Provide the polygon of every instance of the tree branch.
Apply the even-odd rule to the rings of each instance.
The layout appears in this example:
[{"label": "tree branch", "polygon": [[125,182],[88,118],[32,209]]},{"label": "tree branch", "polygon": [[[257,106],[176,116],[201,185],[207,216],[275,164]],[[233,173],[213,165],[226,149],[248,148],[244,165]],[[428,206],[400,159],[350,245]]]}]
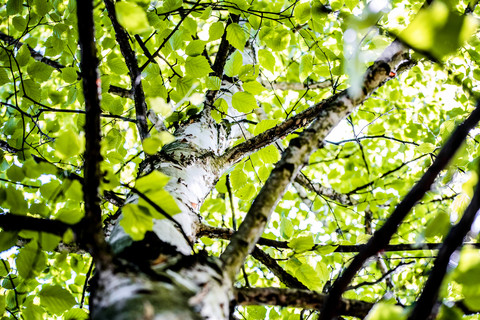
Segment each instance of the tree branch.
[{"label": "tree branch", "polygon": [[295,277],[286,271],[278,264],[276,260],[271,257],[266,253],[257,247],[256,246],[252,252],[252,256],[257,260],[266,266],[279,280],[289,288],[302,289],[308,290],[308,288]]},{"label": "tree branch", "polygon": [[129,43],[128,34],[118,22],[116,16],[115,6],[112,0],[104,0],[107,11],[113,27],[115,31],[115,35],[129,72],[136,114],[137,126],[141,140],[143,140],[149,136],[147,120],[147,108],[144,91],[143,91],[141,71],[138,66],[136,56]]},{"label": "tree branch", "polygon": [[276,82],[272,82],[265,80],[261,80],[260,83],[265,87],[270,88],[276,90],[290,90],[299,91],[308,89],[312,90],[316,89],[329,88],[332,84],[331,80],[328,79],[323,81],[310,83]]},{"label": "tree branch", "polygon": [[404,144],[410,144],[415,146],[419,146],[419,144],[415,142],[411,141],[405,141],[394,137],[390,137],[383,134],[384,135],[381,135],[363,136],[351,139],[348,139],[336,142],[326,140],[325,142],[330,144],[339,145],[349,142],[356,142],[360,140],[371,139],[378,139],[376,138],[395,141]]},{"label": "tree branch", "polygon": [[12,214],[13,213],[0,214],[0,226],[3,230],[8,231],[14,231],[29,230],[34,231],[45,232],[59,236],[63,236],[65,232],[69,229],[75,230],[75,225],[70,225],[65,223],[58,220],[45,219],[41,219],[28,216]]},{"label": "tree branch", "polygon": [[[45,57],[45,56],[35,50],[28,45],[27,46],[30,52],[31,57],[35,59],[35,60],[46,64],[58,70],[59,70],[66,67],[65,66],[55,61]],[[18,49],[25,44],[21,42],[8,35],[3,33],[4,32],[0,32],[0,39],[5,42],[9,45],[13,45],[14,47]]]},{"label": "tree branch", "polygon": [[[148,64],[154,60],[154,59],[159,53],[164,46],[168,41],[175,33],[183,22],[190,14],[196,7],[200,2],[202,0],[198,0],[186,13],[175,27],[170,33],[163,41],[155,52],[149,57],[148,58],[146,62],[139,68],[140,72],[144,70],[148,65]],[[110,0],[104,0],[107,1],[112,1]]]},{"label": "tree branch", "polygon": [[[411,251],[434,250],[438,250],[442,245],[442,243],[408,243],[404,244],[388,244],[382,251],[389,252]],[[197,235],[199,237],[207,237],[228,240],[232,237],[234,230],[227,228],[218,228],[202,224],[199,229]],[[341,253],[356,253],[364,249],[367,244],[349,245],[327,244],[315,244],[311,249],[305,251],[312,251],[317,250],[322,251],[329,250],[334,247],[336,248],[330,252]],[[279,249],[292,249],[289,245],[289,241],[281,241],[264,238],[260,238],[257,244],[260,245],[272,247]],[[480,249],[480,243],[465,243],[469,245]]]},{"label": "tree branch", "polygon": [[[351,96],[346,90],[320,103],[319,111],[316,115],[316,120],[298,137],[292,140],[273,170],[260,192],[252,204],[244,220],[221,256],[227,273],[232,280],[243,264],[246,257],[251,251],[263,232],[267,222],[277,203],[283,195],[289,185],[303,166],[308,160],[311,153],[317,149],[331,130],[359,104],[363,101],[376,89],[390,79],[391,70],[396,70],[398,64],[405,60],[404,53],[404,47],[395,41],[384,53],[367,71],[364,77],[363,88],[357,96]],[[227,162],[237,159],[241,152],[234,152],[233,155],[227,153]],[[265,144],[257,140],[262,134],[248,141],[254,140],[258,142],[247,149],[251,152],[251,147]],[[238,147],[250,143],[247,141],[232,149],[236,151]],[[268,138],[268,130],[263,134],[267,133]]]},{"label": "tree branch", "polygon": [[355,257],[349,266],[335,282],[330,292],[327,303],[320,317],[321,320],[331,320],[337,313],[336,309],[342,294],[357,272],[363,265],[368,258],[386,247],[388,243],[400,224],[412,208],[423,196],[430,188],[438,174],[445,168],[465,139],[469,131],[477,124],[480,119],[480,102],[477,102],[476,108],[464,122],[457,127],[439,153],[432,165],[397,207],[382,227],[375,232],[366,245]]},{"label": "tree branch", "polygon": [[318,183],[314,183],[307,178],[302,172],[295,177],[295,182],[299,183],[303,187],[308,190],[315,193],[319,196],[328,198],[339,203],[343,205],[350,206],[357,204],[357,201],[349,196],[350,195],[340,193],[331,188],[325,187]]},{"label": "tree branch", "polygon": [[[234,290],[235,300],[238,305],[262,305],[303,308],[320,310],[325,305],[326,295],[311,291],[298,289],[266,288],[238,288]],[[339,310],[341,315],[363,318],[366,316],[374,304],[372,303],[356,300],[342,299],[340,308]]]},{"label": "tree branch", "polygon": [[80,68],[83,81],[83,91],[85,102],[86,117],[84,126],[86,143],[84,157],[84,178],[83,191],[85,206],[85,216],[81,222],[82,227],[80,239],[89,250],[97,265],[97,267],[104,268],[111,264],[111,257],[102,228],[102,214],[100,206],[100,199],[98,193],[101,175],[100,164],[102,157],[100,152],[101,132],[100,124],[101,126],[100,116],[101,112],[100,103],[100,91],[98,74],[97,69],[98,61],[94,37],[93,0],[87,1],[81,1],[77,0],[77,15],[78,23],[79,43],[81,50],[81,55]]},{"label": "tree branch", "polygon": [[[278,139],[284,137],[298,129],[303,127],[315,120],[322,119],[329,119],[333,120],[334,124],[331,128],[332,124],[326,125],[325,130],[331,130],[343,117],[347,115],[376,89],[387,81],[391,79],[390,74],[395,74],[399,73],[398,67],[405,63],[405,61],[409,61],[405,54],[405,48],[401,43],[394,41],[384,52],[380,58],[369,68],[364,78],[364,83],[361,94],[357,97],[350,97],[347,90],[342,91],[287,119],[280,124],[254,137],[227,150],[221,157],[222,161],[229,165],[237,162],[242,158],[272,143]],[[332,119],[337,116],[339,119]]]},{"label": "tree branch", "polygon": [[465,237],[470,230],[478,211],[480,208],[480,184],[477,184],[473,198],[463,215],[459,223],[451,228],[440,249],[422,293],[408,319],[413,320],[428,319],[438,298],[438,292],[447,271],[447,267],[451,256],[462,244]]}]

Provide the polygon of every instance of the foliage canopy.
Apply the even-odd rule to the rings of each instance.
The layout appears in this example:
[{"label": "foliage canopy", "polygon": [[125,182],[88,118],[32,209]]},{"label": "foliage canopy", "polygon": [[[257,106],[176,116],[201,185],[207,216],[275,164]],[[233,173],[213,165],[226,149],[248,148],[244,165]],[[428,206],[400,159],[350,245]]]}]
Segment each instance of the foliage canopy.
[{"label": "foliage canopy", "polygon": [[[122,1],[95,1],[93,11],[101,100],[101,160],[98,174],[101,216],[107,236],[116,223],[135,241],[143,241],[158,220],[174,219],[187,208],[169,186],[190,179],[204,179],[203,175],[184,177],[148,169],[154,158],[176,143],[189,143],[184,164],[206,162],[216,185],[205,192],[189,184],[191,193],[209,195],[186,205],[203,219],[185,236],[194,241],[194,251],[219,257],[254,202],[259,199],[276,163],[283,163],[293,138],[305,136],[311,122],[324,121],[324,135],[307,156],[296,163],[301,170],[286,190],[274,196],[269,221],[256,248],[235,273],[236,287],[286,287],[325,294],[371,237],[383,225],[436,159],[456,127],[468,118],[475,106],[480,78],[480,41],[476,32],[479,10],[475,1],[427,1],[395,0],[267,1],[150,0]],[[86,99],[81,69],[76,1],[64,0],[1,0],[0,11],[0,227],[0,251],[4,251],[0,265],[0,315],[9,319],[87,319],[89,287],[94,262],[81,236],[96,234],[81,222],[90,220],[85,208],[84,170],[89,148],[85,147]],[[480,130],[472,129],[465,140],[453,141],[460,149],[425,194],[417,193],[420,199],[381,249],[357,272],[342,298],[363,301],[362,308],[344,315],[362,317],[370,310],[369,319],[406,319],[430,276],[441,245],[452,246],[448,233],[459,222],[474,197],[480,154]],[[451,256],[447,274],[435,279],[440,282],[438,318],[443,319],[477,319],[480,308],[478,225],[477,219],[464,241],[471,244]],[[315,319],[323,305],[308,303],[308,297],[292,291],[297,304],[281,304],[252,299],[257,306],[237,306],[235,316],[251,319]],[[378,85],[367,89],[366,83],[381,58],[387,59],[391,42],[403,47],[402,58]],[[218,135],[186,128],[207,117]],[[336,114],[335,105],[350,98],[351,110]],[[229,144],[207,153],[200,147],[213,142]],[[311,116],[310,109],[325,105]],[[124,202],[136,193],[137,201]]]}]

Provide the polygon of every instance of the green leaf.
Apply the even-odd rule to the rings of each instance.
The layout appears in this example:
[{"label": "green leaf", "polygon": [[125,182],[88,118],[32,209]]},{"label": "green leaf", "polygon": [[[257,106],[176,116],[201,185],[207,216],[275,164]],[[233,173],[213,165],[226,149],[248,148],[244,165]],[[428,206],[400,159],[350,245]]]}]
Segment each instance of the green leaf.
[{"label": "green leaf", "polygon": [[375,304],[368,314],[365,320],[403,320],[407,318],[407,314],[406,314],[401,306],[397,306],[392,304],[388,304],[384,302],[380,302]]},{"label": "green leaf", "polygon": [[279,150],[274,145],[270,145],[258,151],[258,155],[261,161],[266,164],[271,164],[275,163],[279,161],[281,156]]},{"label": "green leaf", "polygon": [[19,15],[22,11],[23,7],[23,0],[8,0],[6,4],[6,9],[7,15],[13,15],[18,13]]},{"label": "green leaf", "polygon": [[63,131],[55,140],[54,146],[59,157],[64,158],[62,159],[67,159],[80,154],[82,152],[83,146],[82,140],[73,130],[69,129],[67,131]]},{"label": "green leaf", "polygon": [[356,0],[345,0],[345,4],[350,11],[351,11],[358,5],[358,1]]},{"label": "green leaf", "polygon": [[[169,215],[172,216],[181,212],[175,200],[166,190],[162,189],[157,190],[148,192],[144,195],[153,202],[164,211]],[[141,198],[138,203],[140,207],[141,206],[147,209],[152,216],[157,219],[164,219],[165,217],[164,213],[159,211],[152,206],[145,200]]]},{"label": "green leaf", "polygon": [[255,99],[253,95],[249,93],[245,92],[238,92],[233,95],[232,100],[232,105],[237,111],[245,113],[248,113],[252,111],[258,107]]},{"label": "green leaf", "polygon": [[205,48],[206,41],[198,40],[193,40],[188,44],[186,48],[185,53],[190,56],[196,56],[202,54],[202,53]]},{"label": "green leaf", "polygon": [[246,42],[248,38],[247,32],[237,23],[231,23],[231,24],[227,26],[226,30],[227,34],[226,38],[231,45],[235,48],[243,52]]},{"label": "green leaf", "polygon": [[298,24],[303,24],[308,21],[311,17],[311,8],[310,1],[306,1],[308,2],[301,3],[297,3],[297,4],[294,11],[294,16]]},{"label": "green leaf", "polygon": [[62,239],[61,237],[49,233],[43,232],[42,231],[39,235],[38,241],[42,249],[46,251],[54,251],[58,246],[58,245]]},{"label": "green leaf", "polygon": [[15,181],[21,182],[25,177],[25,175],[23,169],[15,165],[13,165],[6,171],[7,175],[7,176],[10,180]]},{"label": "green leaf", "polygon": [[153,218],[151,215],[145,214],[145,210],[142,210],[138,205],[134,204],[127,204],[122,207],[122,211],[123,215],[121,221],[120,219],[120,224],[123,228],[127,234],[129,234],[134,241],[139,241],[143,239],[147,231],[153,231]]},{"label": "green leaf", "polygon": [[200,78],[206,76],[211,72],[213,71],[210,67],[210,66],[207,60],[204,56],[198,56],[194,57],[189,57],[186,59],[185,68],[187,75],[197,78]]},{"label": "green leaf", "polygon": [[35,11],[39,16],[43,16],[45,15],[51,10],[52,6],[51,2],[49,2],[46,0],[36,0],[32,3],[34,3],[34,7]]},{"label": "green leaf", "polygon": [[166,131],[161,131],[163,132],[156,133],[149,137],[143,140],[142,143],[144,152],[150,155],[153,155],[157,153],[163,146],[172,142],[175,141],[175,137],[173,135]]},{"label": "green leaf", "polygon": [[255,81],[248,81],[243,84],[243,89],[248,92],[254,95],[255,95],[259,94],[265,90],[265,89],[262,84],[261,85],[258,81],[254,80]]},{"label": "green leaf", "polygon": [[5,295],[1,295],[0,298],[0,314],[4,314],[4,313],[6,309],[6,299]]},{"label": "green leaf", "polygon": [[428,153],[430,153],[434,151],[436,147],[436,146],[430,143],[424,143],[416,147],[416,151],[423,154]]},{"label": "green leaf", "polygon": [[[128,72],[128,69],[123,59],[116,57],[117,58],[109,59],[107,62],[108,65],[113,72],[117,74],[124,74]],[[124,2],[119,2],[122,3]]]},{"label": "green leaf", "polygon": [[221,87],[221,80],[219,77],[215,76],[208,76],[206,80],[206,85],[209,90],[219,90]]},{"label": "green leaf", "polygon": [[42,289],[39,293],[40,301],[41,305],[51,313],[57,315],[61,314],[67,310],[73,307],[76,303],[75,299],[69,291],[65,289],[58,285],[44,285]]},{"label": "green leaf", "polygon": [[473,78],[476,80],[480,80],[480,70],[478,69],[474,69],[473,72]]},{"label": "green leaf", "polygon": [[235,195],[239,197],[240,199],[245,200],[249,200],[253,199],[256,194],[256,189],[254,185],[250,184],[246,184],[235,192]]},{"label": "green leaf", "polygon": [[128,1],[122,1],[120,2],[116,2],[115,5],[116,13],[118,21],[127,31],[133,34],[136,34],[152,30],[151,29],[147,17],[146,13],[143,8],[138,5],[134,2]]},{"label": "green leaf", "polygon": [[14,232],[0,231],[0,253],[9,249],[15,245],[17,241],[18,237],[18,232]]},{"label": "green leaf", "polygon": [[160,172],[160,171],[155,170],[151,172],[151,173],[136,180],[136,189],[144,193],[157,190],[157,189],[161,189],[167,184],[170,179],[168,176]]},{"label": "green leaf", "polygon": [[13,214],[17,214],[22,215],[26,214],[28,207],[27,201],[26,201],[25,197],[21,191],[9,186],[6,190],[6,204],[7,208],[10,208],[10,210]]},{"label": "green leaf", "polygon": [[75,209],[63,208],[58,211],[58,212],[55,218],[58,220],[68,224],[74,225],[73,224],[80,222],[84,215],[84,211],[83,210]]},{"label": "green leaf", "polygon": [[290,219],[284,217],[284,218],[281,219],[280,228],[280,233],[284,239],[290,239],[292,236],[294,232],[294,228],[292,223],[290,220]]},{"label": "green leaf", "polygon": [[210,27],[209,28],[209,41],[213,41],[219,39],[223,36],[225,30],[224,23],[219,21],[218,22],[212,23]]},{"label": "green leaf", "polygon": [[38,248],[35,241],[31,241],[29,244],[19,250],[19,254],[17,255],[16,262],[17,269],[20,276],[25,279],[29,279],[37,275],[45,268],[46,264],[46,257],[45,253]]},{"label": "green leaf", "polygon": [[218,98],[214,103],[214,107],[215,107],[212,111],[212,116],[217,123],[221,122],[222,120],[226,115],[228,111],[228,105],[226,101],[222,98]]},{"label": "green leaf", "polygon": [[466,15],[460,15],[455,12],[450,11],[445,2],[436,2],[424,9],[421,9],[415,18],[409,25],[400,35],[403,41],[414,48],[429,53],[437,59],[441,59],[445,56],[457,50],[475,31],[477,27],[477,23],[475,19]]},{"label": "green leaf", "polygon": [[262,67],[266,68],[268,70],[273,73],[275,70],[275,66],[276,62],[275,58],[272,53],[268,50],[264,49],[260,49],[258,52],[259,61]]},{"label": "green leaf", "polygon": [[22,91],[24,96],[28,96],[31,99],[35,101],[40,102],[41,98],[41,88],[39,84],[35,82],[31,79],[27,79],[23,81]]},{"label": "green leaf", "polygon": [[449,214],[443,211],[441,211],[436,215],[434,219],[430,220],[425,231],[425,236],[428,240],[428,238],[439,236],[437,237],[443,237],[447,234],[451,227],[450,218]]},{"label": "green leaf", "polygon": [[63,319],[68,320],[84,320],[89,319],[89,315],[85,310],[76,308],[74,308],[69,310],[63,315]]},{"label": "green leaf", "polygon": [[313,66],[313,58],[310,54],[306,54],[302,56],[300,63],[299,69],[300,75],[299,75],[301,83],[302,82],[304,82],[307,77],[309,77],[312,72]]},{"label": "green leaf", "polygon": [[266,307],[262,306],[248,306],[246,307],[247,319],[256,320],[262,320],[267,319],[266,314],[267,310]]},{"label": "green leaf", "polygon": [[312,249],[315,243],[312,235],[307,235],[309,236],[303,236],[297,237],[291,240],[288,244],[289,247],[293,249],[297,252],[301,252]]},{"label": "green leaf", "polygon": [[268,119],[264,119],[266,120],[261,120],[255,127],[254,131],[254,135],[257,135],[265,131],[274,127],[278,124],[278,120]]},{"label": "green leaf", "polygon": [[27,46],[25,45],[23,45],[18,51],[16,55],[16,61],[20,67],[25,66],[29,61],[31,57],[30,54],[30,52]]},{"label": "green leaf", "polygon": [[27,68],[27,72],[31,78],[32,78],[38,81],[46,81],[50,79],[53,69],[53,68],[44,63],[39,62],[35,61],[35,62],[29,64]]},{"label": "green leaf", "polygon": [[18,16],[17,16],[12,19],[12,23],[15,28],[16,29],[21,32],[23,32],[27,26],[27,21],[25,18]]},{"label": "green leaf", "polygon": [[10,82],[9,76],[8,75],[5,69],[4,68],[0,68],[0,85],[3,85]]},{"label": "green leaf", "polygon": [[241,68],[243,65],[243,57],[240,51],[236,50],[227,60],[225,66],[224,71],[227,76],[232,77],[237,76],[240,72]]},{"label": "green leaf", "polygon": [[278,27],[274,28],[267,27],[260,30],[260,39],[266,43],[267,47],[273,51],[281,51],[286,49],[290,42],[290,38],[291,36],[290,31],[282,27]]},{"label": "green leaf", "polygon": [[321,256],[329,254],[333,252],[337,249],[338,245],[324,245],[316,247],[315,251],[319,253]]},{"label": "green leaf", "polygon": [[306,285],[309,289],[317,291],[321,290],[323,286],[323,283],[319,275],[315,270],[315,269],[308,264],[304,263],[302,263],[300,267],[298,267],[295,271],[295,277],[301,282]]}]

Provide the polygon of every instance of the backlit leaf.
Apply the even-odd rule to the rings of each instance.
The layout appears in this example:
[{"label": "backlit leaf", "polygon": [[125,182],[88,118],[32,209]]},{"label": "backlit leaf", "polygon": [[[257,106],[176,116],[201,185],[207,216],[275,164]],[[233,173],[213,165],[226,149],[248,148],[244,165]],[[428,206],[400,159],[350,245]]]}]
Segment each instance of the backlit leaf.
[{"label": "backlit leaf", "polygon": [[115,4],[116,13],[118,21],[128,32],[135,34],[145,32],[150,30],[151,28],[148,22],[146,13],[143,8],[138,5],[134,2],[128,1],[123,1],[117,2]]}]

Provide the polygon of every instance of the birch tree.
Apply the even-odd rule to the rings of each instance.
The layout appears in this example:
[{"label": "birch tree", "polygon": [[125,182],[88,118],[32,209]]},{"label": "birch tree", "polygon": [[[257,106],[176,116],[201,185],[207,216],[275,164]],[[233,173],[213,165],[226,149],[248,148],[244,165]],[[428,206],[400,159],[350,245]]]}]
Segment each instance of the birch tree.
[{"label": "birch tree", "polygon": [[475,1],[314,1],[98,0],[6,0],[0,7],[0,98],[2,126],[0,133],[0,275],[1,279],[0,314],[7,319],[348,319],[454,319],[478,317],[480,292],[477,212],[479,208],[478,171],[480,110],[476,93],[480,79],[477,28],[478,12]]}]

